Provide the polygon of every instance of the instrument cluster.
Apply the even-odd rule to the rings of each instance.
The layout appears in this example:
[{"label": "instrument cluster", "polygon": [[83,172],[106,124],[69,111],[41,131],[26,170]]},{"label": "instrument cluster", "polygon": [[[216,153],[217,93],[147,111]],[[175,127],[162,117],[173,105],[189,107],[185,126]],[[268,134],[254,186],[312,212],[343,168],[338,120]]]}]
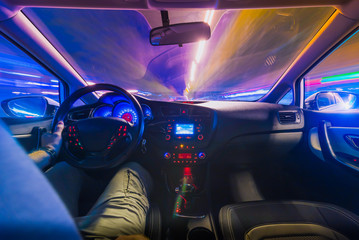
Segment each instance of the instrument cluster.
[{"label": "instrument cluster", "polygon": [[[137,125],[138,123],[138,114],[134,107],[123,97],[119,95],[109,94],[104,96],[99,100],[102,104],[94,109],[92,113],[92,117],[114,117],[121,118],[132,124]],[[151,108],[145,104],[140,104],[144,115],[144,120],[152,120],[153,116]]]}]

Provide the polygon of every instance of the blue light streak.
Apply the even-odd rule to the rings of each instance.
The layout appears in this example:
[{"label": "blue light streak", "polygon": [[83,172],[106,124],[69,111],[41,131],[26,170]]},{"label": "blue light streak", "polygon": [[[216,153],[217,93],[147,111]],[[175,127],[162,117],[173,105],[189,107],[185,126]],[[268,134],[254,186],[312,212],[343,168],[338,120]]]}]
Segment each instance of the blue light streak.
[{"label": "blue light streak", "polygon": [[0,70],[1,73],[3,73],[15,75],[30,77],[37,78],[41,78],[41,76],[29,74],[22,73],[16,72],[12,72],[8,71]]}]

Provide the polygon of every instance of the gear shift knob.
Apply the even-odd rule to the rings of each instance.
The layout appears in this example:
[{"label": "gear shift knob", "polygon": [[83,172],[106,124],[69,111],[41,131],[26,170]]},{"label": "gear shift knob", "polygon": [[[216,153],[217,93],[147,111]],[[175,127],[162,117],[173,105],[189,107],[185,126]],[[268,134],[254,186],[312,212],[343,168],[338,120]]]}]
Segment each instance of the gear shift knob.
[{"label": "gear shift knob", "polygon": [[175,192],[178,194],[179,193],[193,193],[195,189],[195,187],[191,184],[184,184],[180,185],[181,186],[175,188]]}]

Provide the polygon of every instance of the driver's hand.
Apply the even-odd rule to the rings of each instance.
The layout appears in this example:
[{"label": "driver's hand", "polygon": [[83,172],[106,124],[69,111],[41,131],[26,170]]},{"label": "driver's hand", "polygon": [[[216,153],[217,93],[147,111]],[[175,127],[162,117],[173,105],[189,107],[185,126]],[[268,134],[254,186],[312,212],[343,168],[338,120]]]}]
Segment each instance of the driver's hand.
[{"label": "driver's hand", "polygon": [[42,135],[41,142],[42,147],[49,147],[53,149],[58,154],[59,151],[62,143],[62,132],[64,128],[64,123],[63,121],[59,121],[57,124],[53,133],[46,133]]}]

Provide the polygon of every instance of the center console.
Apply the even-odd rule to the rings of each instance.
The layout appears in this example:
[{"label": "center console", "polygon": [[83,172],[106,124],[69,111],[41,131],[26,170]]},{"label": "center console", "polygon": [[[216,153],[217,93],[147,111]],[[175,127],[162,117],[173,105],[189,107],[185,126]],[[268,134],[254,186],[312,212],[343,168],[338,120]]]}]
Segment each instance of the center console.
[{"label": "center console", "polygon": [[[210,219],[210,212],[208,204],[207,179],[207,164],[211,157],[210,145],[215,129],[215,115],[214,111],[203,107],[178,104],[177,106],[173,104],[170,108],[164,106],[160,108],[163,117],[158,130],[156,140],[160,150],[159,155],[163,162],[165,176],[167,188],[169,192],[169,204],[173,206],[170,214],[172,225],[170,228],[174,235],[171,239],[184,239],[179,236],[186,232],[186,239],[198,239],[194,237],[200,233],[206,233],[214,237],[213,230]],[[196,232],[191,230],[196,228]]]}]

